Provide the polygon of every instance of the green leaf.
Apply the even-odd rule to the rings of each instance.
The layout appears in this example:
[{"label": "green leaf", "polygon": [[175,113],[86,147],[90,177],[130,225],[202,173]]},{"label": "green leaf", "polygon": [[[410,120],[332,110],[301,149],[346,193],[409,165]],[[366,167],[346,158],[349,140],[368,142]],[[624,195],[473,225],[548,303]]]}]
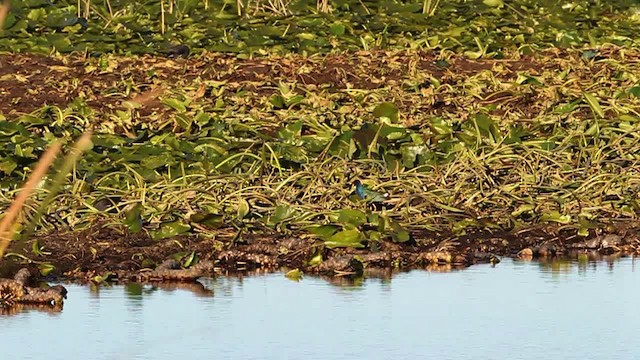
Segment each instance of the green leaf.
[{"label": "green leaf", "polygon": [[583,96],[586,101],[591,109],[594,113],[595,114],[601,118],[604,118],[605,114],[598,101],[594,95],[588,93],[584,93]]},{"label": "green leaf", "polygon": [[381,241],[383,237],[381,232],[372,230],[366,233],[367,235],[367,239],[370,241],[377,241],[377,242]]},{"label": "green leaf", "polygon": [[308,263],[309,266],[315,266],[321,264],[323,261],[322,253],[319,253],[310,259]]},{"label": "green leaf", "polygon": [[317,236],[324,240],[328,240],[331,236],[335,234],[339,227],[334,225],[323,225],[319,226],[316,226],[308,228],[308,231],[312,234]]},{"label": "green leaf", "polygon": [[511,213],[512,216],[517,217],[524,213],[528,213],[534,211],[535,207],[534,205],[530,204],[525,204],[521,205],[515,210]]},{"label": "green leaf", "polygon": [[447,123],[447,121],[443,119],[438,117],[439,118],[434,118],[430,119],[429,123],[432,130],[433,131],[437,134],[443,136],[445,135],[449,135],[453,133],[453,129],[451,125]]},{"label": "green leaf", "polygon": [[390,224],[392,231],[391,235],[394,242],[401,243],[409,241],[411,238],[410,233],[396,221],[391,219]]},{"label": "green leaf", "polygon": [[183,263],[183,268],[188,268],[197,263],[198,258],[195,252],[196,251],[192,251],[186,258]]},{"label": "green leaf", "polygon": [[362,233],[357,229],[351,229],[349,230],[344,230],[337,233],[330,237],[325,243],[328,248],[343,247],[363,248],[364,246],[360,243],[363,238]]},{"label": "green leaf", "polygon": [[295,213],[295,209],[288,205],[278,205],[275,209],[273,214],[268,219],[267,223],[270,225],[275,225],[283,222],[293,217]]},{"label": "green leaf", "polygon": [[341,36],[345,34],[346,29],[345,25],[339,22],[336,22],[330,25],[330,33],[336,36]]},{"label": "green leaf", "polygon": [[578,229],[577,234],[579,236],[585,237],[589,235],[589,233],[590,227],[581,225]]},{"label": "green leaf", "polygon": [[561,214],[557,211],[550,211],[552,212],[545,213],[541,215],[540,220],[541,221],[550,222],[554,222],[563,224],[567,224],[571,223],[571,216],[569,215],[563,215]]},{"label": "green leaf", "polygon": [[302,95],[295,95],[293,96],[292,96],[286,100],[286,106],[289,107],[300,104],[304,100],[304,96]]},{"label": "green leaf", "polygon": [[42,276],[46,276],[50,274],[54,269],[55,271],[55,266],[49,263],[40,263],[38,266],[39,271]]},{"label": "green leaf", "polygon": [[367,219],[366,215],[362,212],[358,210],[350,209],[343,209],[338,212],[338,218],[336,222],[344,224],[350,224],[355,226],[359,226],[366,223]]},{"label": "green leaf", "polygon": [[139,203],[134,204],[136,205],[129,206],[129,210],[125,210],[125,218],[123,222],[127,226],[130,233],[135,233],[139,232],[142,228],[143,222],[142,216],[143,206]]},{"label": "green leaf", "polygon": [[11,136],[15,134],[19,134],[27,136],[28,134],[28,130],[23,126],[17,123],[6,121],[0,121],[0,135],[5,136]]},{"label": "green leaf", "polygon": [[206,225],[215,229],[220,228],[224,223],[224,215],[217,214],[213,213],[205,213],[199,212],[201,213],[195,213],[190,216],[189,221],[192,222]]},{"label": "green leaf", "polygon": [[13,171],[17,168],[17,163],[13,160],[10,158],[6,158],[2,160],[0,160],[0,171],[4,172],[7,175],[11,175]]},{"label": "green leaf", "polygon": [[176,236],[187,232],[191,229],[190,225],[182,223],[181,221],[176,221],[172,222],[162,223],[158,230],[150,232],[151,236],[153,240],[159,240],[167,238]]},{"label": "green leaf", "polygon": [[388,102],[383,102],[374,108],[373,114],[376,118],[380,118],[385,117],[393,122],[397,121],[399,117],[398,113],[398,109],[394,103]]},{"label": "green leaf", "polygon": [[598,51],[596,50],[587,50],[582,52],[582,58],[587,60],[595,58],[598,54]]},{"label": "green leaf", "polygon": [[483,0],[483,3],[489,7],[500,8],[504,6],[504,4],[503,0]]},{"label": "green leaf", "polygon": [[52,254],[51,253],[42,251],[43,247],[42,248],[38,240],[37,239],[32,242],[32,253],[37,256],[48,255]]},{"label": "green leaf", "polygon": [[289,271],[284,275],[289,279],[295,281],[299,281],[302,279],[303,273],[301,270],[297,269],[294,269]]},{"label": "green leaf", "polygon": [[187,106],[186,108],[187,103],[177,99],[173,98],[163,99],[162,103],[180,112],[186,112],[187,110]]},{"label": "green leaf", "polygon": [[92,278],[91,277],[91,281],[97,284],[99,284],[110,280],[114,277],[114,273],[110,272],[105,272],[105,273],[101,275],[97,275]]},{"label": "green leaf", "polygon": [[635,97],[640,97],[640,86],[635,86],[631,88],[628,90],[629,94]]},{"label": "green leaf", "polygon": [[166,154],[154,155],[150,155],[146,157],[141,160],[141,165],[147,169],[155,169],[164,166],[169,166],[175,163],[175,159],[170,154],[164,153]]},{"label": "green leaf", "polygon": [[285,99],[280,95],[274,94],[269,98],[269,102],[276,108],[279,109],[281,109],[285,108]]},{"label": "green leaf", "polygon": [[278,132],[278,137],[282,139],[289,140],[296,140],[300,137],[303,124],[303,121],[296,121],[296,122],[289,124],[282,128]]},{"label": "green leaf", "polygon": [[246,216],[249,212],[250,208],[249,204],[246,200],[241,198],[239,201],[237,212],[237,216],[238,220],[241,220],[246,217]]}]

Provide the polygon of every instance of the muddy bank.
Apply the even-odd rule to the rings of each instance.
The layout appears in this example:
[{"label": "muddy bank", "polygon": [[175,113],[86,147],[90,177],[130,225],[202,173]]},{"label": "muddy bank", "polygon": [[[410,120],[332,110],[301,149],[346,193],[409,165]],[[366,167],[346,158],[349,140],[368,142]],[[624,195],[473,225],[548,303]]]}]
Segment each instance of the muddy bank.
[{"label": "muddy bank", "polygon": [[42,268],[42,264],[54,266],[49,275],[80,281],[191,281],[198,277],[223,272],[249,271],[258,269],[268,271],[284,267],[300,269],[304,272],[332,276],[359,275],[365,269],[389,269],[438,268],[443,269],[462,268],[481,263],[499,263],[499,257],[542,258],[573,255],[577,253],[607,255],[612,254],[631,255],[640,253],[640,228],[623,224],[582,237],[576,236],[574,231],[563,230],[558,227],[536,227],[515,232],[502,231],[471,233],[459,236],[425,233],[413,233],[414,241],[402,244],[384,241],[370,244],[366,249],[327,248],[317,239],[301,234],[286,235],[271,233],[238,237],[233,229],[221,230],[214,239],[192,235],[156,241],[143,234],[130,234],[124,229],[97,227],[79,232],[56,232],[37,237],[39,250],[36,256],[32,242],[13,244],[0,269],[0,275],[5,278],[12,277],[21,267]]},{"label": "muddy bank", "polygon": [[67,291],[63,286],[59,285],[43,288],[36,286],[37,273],[26,268],[23,268],[17,272],[12,279],[0,279],[0,309],[11,307],[18,305],[26,306],[47,307],[54,309],[61,309],[63,302],[66,297]]},{"label": "muddy bank", "polygon": [[[187,59],[169,60],[165,56],[109,57],[106,68],[101,65],[100,59],[77,56],[50,57],[30,54],[0,54],[0,93],[8,100],[0,103],[0,113],[10,118],[32,112],[46,105],[66,107],[77,99],[83,99],[86,108],[91,108],[101,115],[122,109],[123,102],[128,100],[132,82],[141,93],[162,85],[171,88],[201,86],[203,90],[213,82],[224,83],[227,92],[250,90],[257,99],[276,93],[279,82],[295,82],[299,88],[315,92],[319,89],[331,89],[337,91],[352,89],[374,90],[387,87],[402,89],[405,82],[412,82],[418,73],[425,74],[441,83],[453,86],[470,77],[489,71],[495,79],[506,82],[515,81],[523,72],[531,76],[539,76],[545,72],[561,73],[570,65],[574,75],[582,81],[592,82],[593,73],[603,76],[617,72],[619,66],[615,63],[601,62],[589,63],[583,59],[582,51],[550,49],[533,56],[515,55],[508,59],[486,59],[472,60],[460,55],[451,55],[445,62],[434,52],[412,51],[363,51],[317,56],[290,55],[282,57],[275,56],[263,58],[241,59],[234,55],[215,53],[207,53]],[[488,86],[481,95],[483,105],[496,107],[496,114],[504,114],[516,110],[530,118],[548,108],[548,100],[543,92],[531,94],[505,89],[491,90],[492,86]],[[407,115],[416,112],[438,115],[465,106],[460,101],[460,94],[456,93],[451,96],[436,94],[428,101],[417,105],[413,99],[398,97],[398,105]],[[617,48],[600,49],[600,57],[631,64],[640,57],[637,51]],[[139,110],[142,117],[154,113],[165,114],[171,110],[155,98]],[[429,88],[428,83],[423,83],[418,88]],[[579,116],[589,118],[591,114],[586,112]],[[211,97],[209,91],[200,97]],[[534,88],[527,91],[538,91]]]}]

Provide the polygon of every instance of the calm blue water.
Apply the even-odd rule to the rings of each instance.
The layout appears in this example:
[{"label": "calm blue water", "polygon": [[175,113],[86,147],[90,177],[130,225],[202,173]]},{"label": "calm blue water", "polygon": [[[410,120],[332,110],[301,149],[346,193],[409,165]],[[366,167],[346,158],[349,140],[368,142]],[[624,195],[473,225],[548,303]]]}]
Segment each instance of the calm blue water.
[{"label": "calm blue water", "polygon": [[416,271],[394,275],[391,279],[368,278],[358,285],[334,285],[324,279],[306,276],[300,283],[289,280],[281,273],[248,277],[206,279],[201,282],[213,293],[161,289],[150,286],[117,286],[93,290],[88,287],[68,285],[69,294],[62,313],[31,311],[0,317],[0,339],[3,359],[387,359],[538,359],[549,356],[559,359],[640,359],[640,349],[637,343],[640,320],[640,275],[633,259],[627,258],[612,262],[546,264],[506,260],[495,267],[483,265],[452,273]]}]

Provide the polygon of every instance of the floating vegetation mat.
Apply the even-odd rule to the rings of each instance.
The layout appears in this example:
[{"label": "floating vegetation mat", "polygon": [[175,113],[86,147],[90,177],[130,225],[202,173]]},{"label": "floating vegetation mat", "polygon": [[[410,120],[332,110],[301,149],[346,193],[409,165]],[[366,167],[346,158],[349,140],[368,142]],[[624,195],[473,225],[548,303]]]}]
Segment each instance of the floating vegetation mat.
[{"label": "floating vegetation mat", "polygon": [[[290,265],[310,271],[352,273],[361,265],[406,267],[433,264],[460,265],[496,261],[495,255],[509,255],[528,248],[532,255],[549,255],[577,249],[611,252],[634,252],[638,244],[633,224],[639,212],[640,168],[640,92],[639,51],[611,46],[592,50],[546,50],[533,55],[505,54],[505,59],[473,59],[448,52],[368,51],[308,56],[290,55],[243,59],[235,56],[207,53],[176,60],[153,56],[49,57],[22,54],[0,55],[0,202],[6,208],[38,157],[55,138],[71,142],[87,129],[93,130],[93,148],[86,152],[39,224],[41,237],[14,242],[9,258],[39,264],[42,272],[101,278],[110,270],[136,271],[153,267],[172,257],[188,268],[204,258],[222,266],[239,268]],[[28,218],[47,193],[45,185],[25,211]],[[614,245],[604,234],[619,236]]]}]

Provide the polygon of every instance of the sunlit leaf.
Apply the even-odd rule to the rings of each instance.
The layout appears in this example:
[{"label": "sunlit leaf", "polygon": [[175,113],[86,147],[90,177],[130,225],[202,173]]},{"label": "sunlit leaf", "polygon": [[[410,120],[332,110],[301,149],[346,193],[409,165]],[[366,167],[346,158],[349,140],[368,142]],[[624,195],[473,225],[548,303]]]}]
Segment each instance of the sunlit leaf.
[{"label": "sunlit leaf", "polygon": [[563,224],[567,224],[571,223],[571,216],[569,215],[564,215],[556,211],[550,211],[552,212],[543,213],[540,217],[540,221],[547,222],[554,222]]},{"label": "sunlit leaf", "polygon": [[39,271],[42,276],[46,276],[50,274],[51,272],[55,270],[55,266],[49,263],[40,263],[38,266]]},{"label": "sunlit leaf", "polygon": [[295,281],[299,281],[302,279],[303,273],[301,270],[297,269],[294,269],[289,271],[284,275],[289,279]]},{"label": "sunlit leaf", "polygon": [[325,243],[328,248],[343,247],[347,247],[360,248],[364,247],[361,243],[363,236],[361,232],[357,229],[352,229],[348,230],[345,230],[338,232],[329,238]]},{"label": "sunlit leaf", "polygon": [[179,235],[187,232],[192,228],[187,224],[185,224],[180,221],[175,221],[173,222],[161,223],[159,230],[151,231],[150,234],[153,240],[159,240]]},{"label": "sunlit leaf", "polygon": [[334,225],[319,225],[321,226],[317,226],[309,227],[308,230],[311,234],[317,235],[319,237],[324,240],[327,240],[334,234],[338,231],[339,227]]},{"label": "sunlit leaf", "polygon": [[240,197],[237,212],[237,218],[240,220],[244,218],[249,212],[250,208],[249,204],[245,199],[241,198]]},{"label": "sunlit leaf", "polygon": [[137,233],[142,229],[143,221],[142,217],[143,207],[140,203],[137,203],[129,207],[125,211],[125,218],[123,222],[131,233]]},{"label": "sunlit leaf", "polygon": [[386,117],[393,122],[398,121],[398,109],[394,103],[388,102],[383,102],[375,107],[373,111],[373,115],[378,118]]},{"label": "sunlit leaf", "polygon": [[337,222],[340,223],[345,224],[347,223],[352,225],[357,226],[361,225],[367,222],[366,215],[362,212],[358,210],[352,209],[343,209],[338,212],[338,217]]}]

